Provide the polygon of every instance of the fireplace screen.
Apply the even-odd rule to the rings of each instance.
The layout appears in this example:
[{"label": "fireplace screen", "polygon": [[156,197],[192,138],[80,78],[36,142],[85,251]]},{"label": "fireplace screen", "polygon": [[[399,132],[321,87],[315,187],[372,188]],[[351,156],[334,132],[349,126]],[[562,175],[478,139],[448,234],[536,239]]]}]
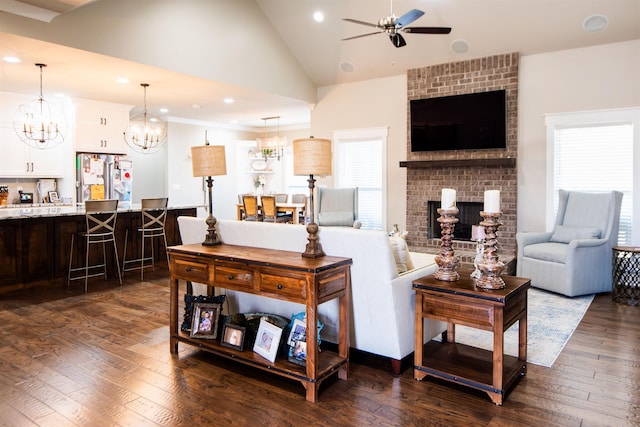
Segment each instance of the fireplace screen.
[{"label": "fireplace screen", "polygon": [[[453,238],[456,240],[471,241],[471,237],[472,225],[478,225],[482,220],[480,213],[483,207],[483,203],[479,202],[456,202],[459,212],[455,217],[459,220],[455,225]],[[435,239],[441,238],[441,229],[440,224],[437,220],[439,216],[437,210],[440,206],[440,201],[428,201],[429,229],[428,238]]]}]

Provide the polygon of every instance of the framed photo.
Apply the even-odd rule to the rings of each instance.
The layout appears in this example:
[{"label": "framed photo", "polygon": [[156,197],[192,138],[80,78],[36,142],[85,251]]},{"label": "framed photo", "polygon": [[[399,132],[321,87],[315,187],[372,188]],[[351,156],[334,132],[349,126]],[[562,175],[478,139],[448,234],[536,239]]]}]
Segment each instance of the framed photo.
[{"label": "framed photo", "polygon": [[288,339],[287,344],[292,347],[295,347],[296,343],[300,341],[306,342],[306,324],[303,320],[299,319],[294,319]]},{"label": "framed photo", "polygon": [[49,191],[48,194],[49,202],[52,203],[56,203],[60,202],[60,199],[58,195],[57,191]]},{"label": "framed photo", "polygon": [[275,360],[279,349],[280,341],[283,329],[272,324],[261,318],[253,349],[253,351],[273,363]]},{"label": "framed photo", "polygon": [[194,306],[190,337],[209,339],[217,339],[218,326],[218,322],[223,304],[215,303],[196,303]]},{"label": "framed photo", "polygon": [[297,341],[295,344],[292,355],[295,359],[300,360],[306,360],[306,342],[302,341]]},{"label": "framed photo", "polygon": [[239,351],[243,351],[246,329],[245,327],[231,324],[224,324],[222,332],[221,345],[235,349]]}]

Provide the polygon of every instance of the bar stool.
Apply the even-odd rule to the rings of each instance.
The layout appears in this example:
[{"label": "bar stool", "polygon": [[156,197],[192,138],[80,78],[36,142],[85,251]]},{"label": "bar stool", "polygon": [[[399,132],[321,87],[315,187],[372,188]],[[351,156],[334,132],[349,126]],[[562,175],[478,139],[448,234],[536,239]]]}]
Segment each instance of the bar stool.
[{"label": "bar stool", "polygon": [[[68,281],[67,284],[69,288],[71,280],[84,279],[85,283],[84,287],[85,293],[87,292],[88,278],[103,275],[107,281],[107,272],[106,243],[111,243],[113,247],[119,281],[122,286],[122,280],[115,236],[115,229],[116,225],[118,200],[101,200],[97,201],[85,201],[85,213],[86,231],[78,233],[78,239],[82,239],[86,242],[85,255],[85,262],[83,267],[73,267],[73,257],[76,233],[72,235],[69,259]],[[97,244],[102,246],[102,264],[89,265],[89,259],[92,246]],[[73,272],[83,271],[82,275],[73,276]],[[89,272],[99,268],[103,268],[103,272]]]},{"label": "bar stool", "polygon": [[[128,260],[126,258],[129,230],[127,229],[125,235],[125,242],[123,260],[123,272],[140,269],[141,273],[140,280],[143,281],[144,268],[151,268],[155,271],[155,257],[153,239],[161,237],[166,251],[167,247],[167,243],[165,231],[165,226],[167,215],[168,198],[150,198],[141,200],[141,227],[137,228],[137,232],[140,233],[141,243],[141,249],[140,258]],[[151,252],[151,256],[146,256],[145,247],[145,242],[150,239]],[[140,264],[135,266],[127,267],[127,265]],[[146,261],[150,261],[149,265],[145,265]],[[168,254],[167,256],[167,265],[169,265]]]}]

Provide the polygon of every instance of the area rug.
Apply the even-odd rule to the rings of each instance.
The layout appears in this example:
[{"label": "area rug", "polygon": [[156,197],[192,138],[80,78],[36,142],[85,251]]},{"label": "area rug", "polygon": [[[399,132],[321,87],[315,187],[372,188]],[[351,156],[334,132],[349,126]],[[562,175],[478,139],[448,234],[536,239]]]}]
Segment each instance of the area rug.
[{"label": "area rug", "polygon": [[[528,319],[527,362],[547,367],[552,366],[580,322],[593,300],[594,295],[589,295],[571,298],[534,288],[530,288],[528,292]],[[493,349],[493,333],[463,326],[456,326],[456,341],[465,344],[489,350]],[[518,322],[505,333],[504,340],[505,353],[516,357],[518,353]]]}]

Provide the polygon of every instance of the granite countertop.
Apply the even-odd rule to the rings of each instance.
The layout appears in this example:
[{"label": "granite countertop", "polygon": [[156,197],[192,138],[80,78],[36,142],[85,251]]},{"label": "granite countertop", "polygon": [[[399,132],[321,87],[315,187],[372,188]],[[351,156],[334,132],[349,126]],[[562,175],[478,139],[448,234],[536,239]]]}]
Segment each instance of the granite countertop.
[{"label": "granite countertop", "polygon": [[[23,219],[43,217],[65,216],[84,215],[85,211],[84,205],[42,204],[24,204],[20,205],[11,205],[0,207],[0,220],[9,219]],[[118,205],[118,212],[138,212],[142,209],[140,204],[123,203]],[[204,205],[170,205],[167,209],[184,209],[204,207]]]}]

